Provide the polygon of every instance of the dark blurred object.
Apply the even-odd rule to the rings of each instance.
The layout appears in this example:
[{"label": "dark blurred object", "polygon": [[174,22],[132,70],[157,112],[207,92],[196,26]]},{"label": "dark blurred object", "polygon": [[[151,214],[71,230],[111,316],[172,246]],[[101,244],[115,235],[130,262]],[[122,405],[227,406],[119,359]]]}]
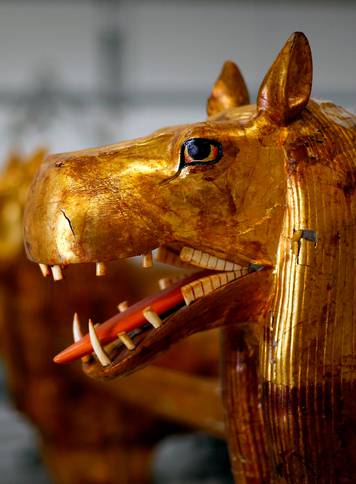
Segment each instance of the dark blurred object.
[{"label": "dark blurred object", "polygon": [[195,434],[179,435],[174,435],[166,438],[161,441],[156,449],[153,469],[154,481],[155,484],[231,484],[234,483],[229,467],[229,457],[225,441],[200,433]]},{"label": "dark blurred object", "polygon": [[25,162],[19,155],[12,154],[0,181],[0,222],[1,240],[0,249],[1,271],[0,289],[1,301],[1,350],[4,357],[9,388],[17,408],[26,414],[39,430],[43,457],[57,483],[105,483],[146,482],[148,478],[148,455],[153,444],[158,440],[161,427],[155,432],[155,420],[144,415],[134,419],[132,406],[128,407],[110,397],[104,390],[94,389],[89,380],[81,374],[78,367],[62,369],[52,363],[52,356],[69,341],[73,306],[82,314],[93,317],[98,321],[114,311],[117,303],[131,295],[130,287],[121,275],[127,270],[127,264],[114,265],[108,277],[100,281],[90,275],[89,267],[73,267],[70,286],[66,281],[57,285],[42,278],[37,267],[26,260],[22,248],[22,209],[30,179],[45,153],[41,149]]}]

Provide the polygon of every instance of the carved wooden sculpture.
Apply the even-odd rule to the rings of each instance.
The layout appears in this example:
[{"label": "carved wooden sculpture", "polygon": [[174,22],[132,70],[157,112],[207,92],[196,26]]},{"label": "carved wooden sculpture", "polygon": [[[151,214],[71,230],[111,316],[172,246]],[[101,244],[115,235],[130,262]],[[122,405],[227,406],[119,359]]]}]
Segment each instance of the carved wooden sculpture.
[{"label": "carved wooden sculpture", "polygon": [[[290,37],[263,80],[255,105],[248,105],[247,90],[237,67],[230,63],[225,64],[208,103],[209,120],[201,123],[163,129],[148,137],[101,148],[51,156],[38,172],[29,197],[25,227],[27,251],[31,259],[61,274],[61,267],[78,262],[102,262],[146,253],[160,246],[159,257],[174,259],[205,269],[147,300],[140,302],[98,327],[55,358],[59,363],[94,354],[84,365],[85,372],[98,379],[131,373],[172,343],[192,333],[220,326],[224,328],[222,349],[225,410],[232,465],[237,483],[272,482],[354,482],[355,359],[355,205],[356,201],[355,116],[329,102],[311,101],[312,61],[308,41],[301,32]],[[146,266],[151,256],[144,256]]]}]

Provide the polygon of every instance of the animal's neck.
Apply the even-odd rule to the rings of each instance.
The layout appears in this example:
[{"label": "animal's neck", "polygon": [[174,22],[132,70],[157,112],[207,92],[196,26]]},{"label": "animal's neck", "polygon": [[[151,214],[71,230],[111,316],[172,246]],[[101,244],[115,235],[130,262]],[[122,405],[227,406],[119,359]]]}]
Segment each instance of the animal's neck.
[{"label": "animal's neck", "polygon": [[[356,296],[354,289],[355,262],[354,258],[356,241],[354,224],[356,209],[352,193],[356,182],[355,161],[351,158],[352,147],[344,129],[336,129],[331,144],[323,130],[329,121],[319,108],[314,115],[319,123],[313,135],[303,139],[307,146],[308,160],[303,161],[304,166],[297,166],[288,181],[287,194],[287,211],[279,249],[276,276],[276,295],[269,326],[267,330],[261,369],[265,380],[290,387],[320,383],[330,378],[335,382],[335,377],[340,382],[347,377],[345,363],[352,354],[352,326]],[[304,121],[305,132],[313,133],[308,124],[308,115]],[[339,112],[335,107],[334,114]]]},{"label": "animal's neck", "polygon": [[[236,481],[248,483],[263,482],[314,482],[317,476],[320,482],[336,480],[336,474],[342,472],[344,477],[350,477],[349,465],[343,459],[340,449],[344,446],[351,448],[352,443],[346,429],[351,427],[354,411],[341,402],[352,402],[352,383],[355,376],[351,359],[355,337],[352,323],[355,318],[356,294],[354,282],[355,264],[355,228],[356,202],[353,193],[356,188],[356,167],[353,158],[352,135],[355,131],[340,128],[330,121],[330,110],[338,121],[343,112],[327,104],[328,114],[312,102],[311,111],[305,111],[298,134],[288,140],[286,147],[289,171],[286,209],[275,272],[274,302],[261,334],[252,325],[229,327],[225,330],[228,336],[225,340],[225,404],[228,410],[228,436],[234,459],[232,465]],[[317,439],[319,448],[311,448],[309,444]]]}]

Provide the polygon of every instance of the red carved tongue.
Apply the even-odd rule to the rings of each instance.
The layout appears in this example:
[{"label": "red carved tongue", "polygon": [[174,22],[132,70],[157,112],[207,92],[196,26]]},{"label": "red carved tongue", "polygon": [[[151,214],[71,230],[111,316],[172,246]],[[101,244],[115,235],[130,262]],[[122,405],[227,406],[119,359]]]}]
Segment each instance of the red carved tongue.
[{"label": "red carved tongue", "polygon": [[[201,277],[207,272],[200,272],[192,275],[179,281],[157,294],[147,297],[133,305],[123,312],[117,314],[96,328],[96,334],[101,344],[105,345],[113,341],[117,338],[118,333],[125,332],[129,332],[135,329],[139,328],[147,322],[142,312],[145,308],[149,307],[159,315],[163,314],[184,302],[184,300],[180,289],[185,285]],[[93,350],[88,334],[79,341],[70,346],[54,357],[54,362],[59,363],[70,363],[84,356],[91,354]]]}]

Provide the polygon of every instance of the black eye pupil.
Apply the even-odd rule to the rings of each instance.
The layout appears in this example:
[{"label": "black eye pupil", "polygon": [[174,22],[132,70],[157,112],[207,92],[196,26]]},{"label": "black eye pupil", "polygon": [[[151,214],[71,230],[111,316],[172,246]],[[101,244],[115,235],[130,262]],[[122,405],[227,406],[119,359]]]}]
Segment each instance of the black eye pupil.
[{"label": "black eye pupil", "polygon": [[216,163],[223,157],[222,146],[217,140],[203,138],[192,138],[183,142],[180,149],[179,171],[188,166],[201,165],[211,165]]},{"label": "black eye pupil", "polygon": [[195,160],[203,160],[209,156],[210,154],[211,149],[211,145],[212,144],[207,141],[199,140],[191,140],[187,145],[187,150],[190,157]]}]

